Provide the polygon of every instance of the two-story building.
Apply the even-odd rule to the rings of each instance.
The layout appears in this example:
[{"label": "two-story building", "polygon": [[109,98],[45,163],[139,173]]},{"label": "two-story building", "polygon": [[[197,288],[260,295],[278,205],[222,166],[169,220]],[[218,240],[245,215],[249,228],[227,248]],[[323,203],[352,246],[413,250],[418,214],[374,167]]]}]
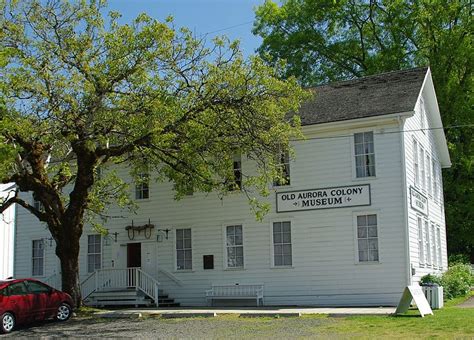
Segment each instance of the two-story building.
[{"label": "two-story building", "polygon": [[[247,197],[237,190],[222,199],[217,195],[195,192],[178,201],[173,200],[173,184],[151,182],[132,186],[132,194],[139,206],[138,215],[127,215],[113,207],[110,214],[118,216],[107,223],[108,235],[103,236],[89,228],[85,230],[81,241],[80,270],[84,283],[83,292],[91,293],[91,277],[100,272],[104,278],[102,289],[115,279],[110,274],[137,267],[160,283],[160,291],[184,306],[206,305],[206,290],[217,284],[262,285],[265,305],[359,306],[368,305],[396,305],[405,286],[418,281],[424,274],[441,272],[447,268],[446,240],[441,169],[451,165],[430,70],[426,68],[416,68],[330,84],[314,88],[315,97],[303,105],[299,113],[305,139],[293,141],[294,157],[282,161],[288,180],[284,185],[273,185],[270,197],[263,199],[271,203],[271,209],[262,222],[258,222],[249,208]],[[54,253],[54,244],[47,230],[30,213],[19,208],[16,235],[15,276],[47,279],[59,273],[59,262]],[[247,159],[237,158],[234,165],[236,170],[253,166]],[[131,182],[127,169],[122,169],[119,174]]]}]

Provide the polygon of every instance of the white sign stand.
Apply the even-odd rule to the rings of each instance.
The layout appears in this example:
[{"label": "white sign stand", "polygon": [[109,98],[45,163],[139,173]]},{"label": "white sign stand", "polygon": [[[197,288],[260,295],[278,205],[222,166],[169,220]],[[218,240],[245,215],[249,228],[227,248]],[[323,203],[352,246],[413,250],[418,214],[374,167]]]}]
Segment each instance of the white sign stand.
[{"label": "white sign stand", "polygon": [[411,286],[407,286],[405,289],[395,312],[395,314],[401,314],[407,312],[411,304],[412,300],[414,300],[419,311],[422,317],[429,314],[433,315],[432,310],[425,296],[422,291],[421,287],[417,285],[413,285]]}]

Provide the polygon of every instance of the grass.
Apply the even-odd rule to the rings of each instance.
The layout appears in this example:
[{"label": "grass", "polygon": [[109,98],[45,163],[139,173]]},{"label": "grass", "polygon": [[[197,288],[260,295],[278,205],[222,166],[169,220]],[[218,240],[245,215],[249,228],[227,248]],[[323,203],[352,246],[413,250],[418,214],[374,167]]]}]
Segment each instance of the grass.
[{"label": "grass", "polygon": [[380,338],[438,338],[442,339],[463,338],[472,339],[474,336],[474,309],[456,307],[456,305],[466,300],[466,298],[458,298],[447,302],[444,308],[434,311],[434,315],[430,315],[420,318],[418,310],[410,310],[407,314],[399,316],[353,316],[342,318],[331,324],[324,325],[317,330],[335,336],[359,338],[371,338],[375,337]]}]

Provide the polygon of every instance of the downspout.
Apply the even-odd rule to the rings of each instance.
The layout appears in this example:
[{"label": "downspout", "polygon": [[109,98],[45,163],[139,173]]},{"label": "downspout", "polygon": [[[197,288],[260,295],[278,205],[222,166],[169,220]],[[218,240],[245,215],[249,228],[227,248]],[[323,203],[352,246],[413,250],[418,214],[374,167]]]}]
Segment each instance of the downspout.
[{"label": "downspout", "polygon": [[412,273],[410,251],[410,235],[408,215],[407,183],[406,172],[407,169],[405,159],[406,154],[405,151],[405,136],[403,131],[404,127],[405,117],[398,116],[399,128],[401,132],[400,135],[400,151],[402,171],[402,185],[403,207],[403,217],[405,226],[404,230],[405,234],[404,236],[405,244],[406,266],[406,281],[407,285],[411,285],[412,281]]}]

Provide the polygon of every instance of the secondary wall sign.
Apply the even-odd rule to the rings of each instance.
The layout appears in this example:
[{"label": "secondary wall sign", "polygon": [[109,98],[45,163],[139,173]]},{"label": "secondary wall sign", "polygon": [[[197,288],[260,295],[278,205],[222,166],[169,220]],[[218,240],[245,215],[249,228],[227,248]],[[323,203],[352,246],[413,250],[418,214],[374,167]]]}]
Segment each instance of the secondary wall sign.
[{"label": "secondary wall sign", "polygon": [[428,216],[428,201],[426,196],[422,194],[417,190],[413,187],[410,186],[410,204],[412,208],[413,209],[417,211],[418,211],[426,216]]},{"label": "secondary wall sign", "polygon": [[303,190],[299,191],[279,192],[276,194],[277,212],[303,211],[308,210],[326,209],[347,207],[360,206],[367,206],[371,204],[370,184],[365,184],[359,185],[337,187]]}]

